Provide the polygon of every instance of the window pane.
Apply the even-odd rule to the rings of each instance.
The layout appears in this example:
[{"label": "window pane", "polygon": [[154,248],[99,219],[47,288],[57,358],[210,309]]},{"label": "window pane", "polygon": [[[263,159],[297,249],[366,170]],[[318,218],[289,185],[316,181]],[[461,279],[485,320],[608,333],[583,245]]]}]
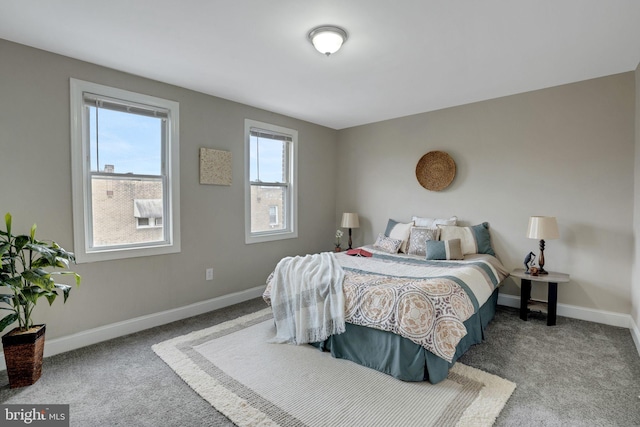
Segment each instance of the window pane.
[{"label": "window pane", "polygon": [[250,180],[256,182],[263,182],[282,183],[286,182],[286,166],[285,159],[287,143],[286,141],[271,139],[262,136],[258,137],[254,135],[250,135]]},{"label": "window pane", "polygon": [[138,243],[160,242],[164,240],[164,232],[161,222],[156,221],[157,227],[152,227],[148,217],[140,218],[135,217],[135,202],[141,200],[162,200],[163,194],[162,179],[113,179],[101,176],[93,176],[91,180],[92,186],[93,238],[92,247],[100,247]]},{"label": "window pane", "polygon": [[273,205],[269,207],[270,225],[271,226],[279,225],[278,224],[278,207],[277,205]]},{"label": "window pane", "polygon": [[[259,232],[285,230],[286,219],[284,218],[285,212],[284,208],[286,200],[286,189],[283,187],[266,187],[258,185],[251,185],[251,232]],[[281,213],[281,217],[276,221],[272,223],[273,213]]]},{"label": "window pane", "polygon": [[163,119],[93,107],[89,106],[91,172],[102,172],[109,168],[111,172],[149,175],[161,175],[162,156],[162,133]]}]

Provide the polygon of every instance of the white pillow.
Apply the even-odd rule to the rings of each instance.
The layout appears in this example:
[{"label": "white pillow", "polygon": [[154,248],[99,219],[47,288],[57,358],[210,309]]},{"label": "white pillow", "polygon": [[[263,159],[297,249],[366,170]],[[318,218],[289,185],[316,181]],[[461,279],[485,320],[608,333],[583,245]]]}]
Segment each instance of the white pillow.
[{"label": "white pillow", "polygon": [[414,225],[413,222],[407,223],[400,223],[391,219],[389,219],[384,235],[387,237],[403,241],[400,247],[400,252],[407,253],[408,249],[408,242],[412,226]]},{"label": "white pillow", "polygon": [[457,220],[458,220],[457,216],[453,216],[448,219],[432,218],[412,216],[412,221],[414,222],[415,226],[420,227],[437,228],[438,225],[453,225],[453,226],[457,225]]}]

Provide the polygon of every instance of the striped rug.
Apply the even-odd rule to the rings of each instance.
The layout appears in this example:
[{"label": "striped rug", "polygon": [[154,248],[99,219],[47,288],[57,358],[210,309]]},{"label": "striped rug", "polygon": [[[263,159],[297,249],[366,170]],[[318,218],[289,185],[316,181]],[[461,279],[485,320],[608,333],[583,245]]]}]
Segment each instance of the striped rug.
[{"label": "striped rug", "polygon": [[346,360],[332,358],[329,353],[323,353],[308,345],[299,346],[267,343],[276,334],[270,308],[244,317],[154,345],[153,350],[190,386],[214,407],[240,427],[265,426],[491,426],[516,387],[514,383],[459,363],[452,368],[447,379],[438,384],[405,382]]}]

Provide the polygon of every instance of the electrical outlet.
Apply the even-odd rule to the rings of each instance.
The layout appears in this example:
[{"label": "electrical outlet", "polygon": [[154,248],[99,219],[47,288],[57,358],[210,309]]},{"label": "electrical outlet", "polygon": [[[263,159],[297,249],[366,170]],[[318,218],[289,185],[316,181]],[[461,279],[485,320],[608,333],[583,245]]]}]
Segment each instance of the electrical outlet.
[{"label": "electrical outlet", "polygon": [[213,268],[207,268],[206,271],[206,280],[209,281],[213,280]]}]

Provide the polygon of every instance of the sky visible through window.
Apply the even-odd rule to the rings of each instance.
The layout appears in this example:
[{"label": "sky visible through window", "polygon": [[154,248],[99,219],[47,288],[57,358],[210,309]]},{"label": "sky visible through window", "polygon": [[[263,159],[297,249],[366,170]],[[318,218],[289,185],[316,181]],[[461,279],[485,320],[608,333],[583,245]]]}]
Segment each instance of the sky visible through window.
[{"label": "sky visible through window", "polygon": [[250,135],[250,181],[273,182],[281,183],[285,182],[283,167],[283,150],[286,142]]},{"label": "sky visible through window", "polygon": [[162,158],[162,119],[115,111],[103,108],[99,108],[97,120],[98,139],[96,139],[96,107],[90,107],[90,117],[91,171],[105,171],[105,165],[114,165],[114,173],[130,173],[144,175],[160,175]]},{"label": "sky visible through window", "polygon": [[[96,119],[96,107],[89,107],[90,117],[91,171],[105,171],[105,165],[114,165],[114,173],[130,173],[142,175],[161,175],[162,150],[161,137],[162,119],[100,108]],[[252,135],[250,139],[250,180],[256,181],[282,183],[286,181],[284,174],[283,159],[283,152],[286,142]],[[96,131],[100,133],[96,139]]]}]

